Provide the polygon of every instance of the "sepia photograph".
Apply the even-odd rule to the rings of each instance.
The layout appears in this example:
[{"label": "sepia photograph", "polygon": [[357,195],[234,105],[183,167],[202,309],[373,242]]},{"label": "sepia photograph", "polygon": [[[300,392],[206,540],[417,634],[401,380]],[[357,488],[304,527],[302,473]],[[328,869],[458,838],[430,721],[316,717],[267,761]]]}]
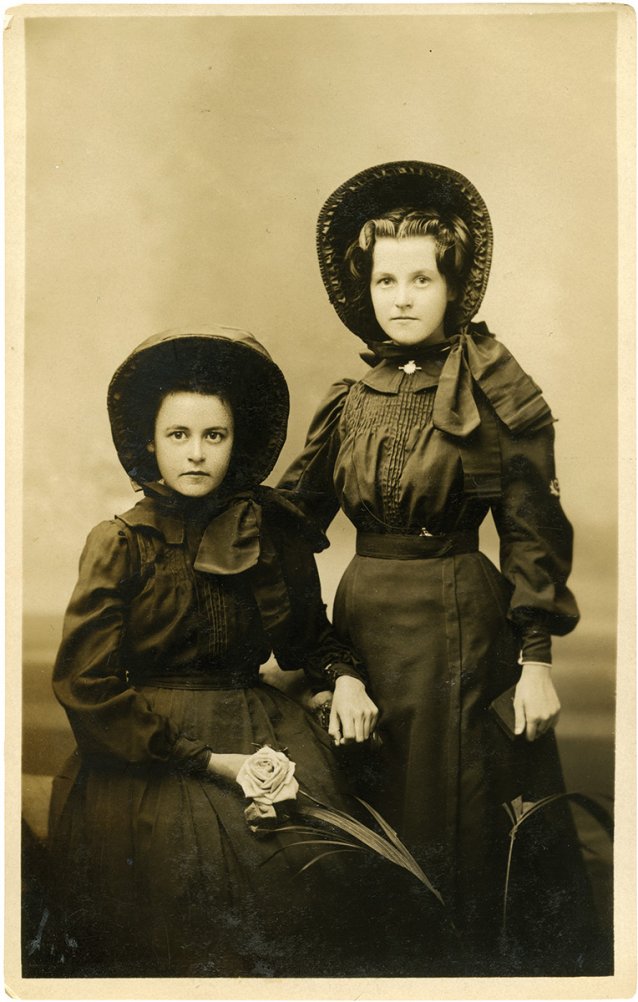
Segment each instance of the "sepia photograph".
[{"label": "sepia photograph", "polygon": [[635,615],[634,10],[621,4],[29,5],[5,11],[7,494],[6,991],[17,998],[625,998],[635,991]]}]

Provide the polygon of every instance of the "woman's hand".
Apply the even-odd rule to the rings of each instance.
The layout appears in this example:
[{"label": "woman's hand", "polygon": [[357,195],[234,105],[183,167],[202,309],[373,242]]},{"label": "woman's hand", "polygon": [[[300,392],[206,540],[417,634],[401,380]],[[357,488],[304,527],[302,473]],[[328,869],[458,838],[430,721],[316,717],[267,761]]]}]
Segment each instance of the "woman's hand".
[{"label": "woman's hand", "polygon": [[336,745],[343,745],[355,742],[359,743],[368,739],[374,730],[378,717],[378,709],[366,692],[363,682],[351,676],[341,676],[336,681],[330,716],[329,733]]},{"label": "woman's hand", "polygon": [[235,782],[240,769],[243,764],[250,756],[243,754],[223,754],[211,753],[207,766],[207,772],[216,777],[225,779],[232,782]]},{"label": "woman's hand", "polygon": [[514,699],[515,721],[515,733],[519,735],[525,733],[527,740],[532,741],[539,737],[556,724],[560,713],[560,703],[551,676],[551,665],[534,662],[530,662],[523,665],[521,677],[516,687]]}]

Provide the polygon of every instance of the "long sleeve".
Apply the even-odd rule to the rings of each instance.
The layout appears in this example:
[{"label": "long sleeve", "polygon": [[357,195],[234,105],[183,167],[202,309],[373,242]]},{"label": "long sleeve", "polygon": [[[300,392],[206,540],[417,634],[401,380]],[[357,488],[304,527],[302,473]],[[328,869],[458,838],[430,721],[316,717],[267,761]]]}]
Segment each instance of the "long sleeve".
[{"label": "long sleeve", "polygon": [[313,550],[313,531],[304,531],[304,517],[299,513],[295,516],[275,502],[269,505],[269,533],[277,552],[277,562],[281,569],[285,590],[287,609],[285,627],[271,632],[273,651],[280,667],[285,670],[303,669],[313,691],[333,690],[337,677],[350,676],[366,681],[365,669],[353,651],[340,641],[328,619],[322,598],[320,581]]},{"label": "long sleeve", "polygon": [[353,381],[345,379],[334,384],[316,412],[309,429],[304,449],[280,479],[278,488],[286,495],[323,529],[327,528],[339,509],[339,504],[333,484],[333,473],[339,445],[339,423],[344,404]]},{"label": "long sleeve", "polygon": [[500,431],[503,466],[503,490],[501,500],[491,507],[500,539],[501,570],[513,587],[509,616],[521,631],[523,659],[551,661],[550,634],[563,635],[571,631],[578,622],[579,612],[574,598],[566,584],[571,569],[573,536],[572,528],[561,507],[554,463],[554,426],[547,426],[531,436],[514,436],[502,425]]},{"label": "long sleeve", "polygon": [[102,522],[90,532],[80,560],[79,577],[65,617],[62,642],[54,667],[53,686],[56,697],[65,709],[81,752],[95,761],[103,760],[134,764],[163,762],[182,769],[200,769],[205,764],[207,745],[193,737],[180,734],[170,720],[154,712],[143,695],[127,684],[126,665],[122,662],[126,617],[126,596],[131,584],[131,561],[126,538],[114,522]]}]

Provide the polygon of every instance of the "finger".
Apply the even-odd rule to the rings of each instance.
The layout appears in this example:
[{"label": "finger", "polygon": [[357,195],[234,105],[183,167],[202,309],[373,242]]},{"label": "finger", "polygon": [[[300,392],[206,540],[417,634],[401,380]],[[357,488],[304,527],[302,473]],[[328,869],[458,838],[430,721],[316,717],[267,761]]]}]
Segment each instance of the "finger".
[{"label": "finger", "polygon": [[534,741],[537,736],[538,723],[536,719],[528,719],[526,729],[526,736],[527,740],[531,742]]},{"label": "finger", "polygon": [[526,721],[524,708],[522,702],[521,701],[514,700],[515,722],[514,730],[516,735],[520,735],[524,732]]},{"label": "finger", "polygon": [[333,706],[331,710],[329,723],[328,734],[332,737],[336,744],[340,744],[342,736],[341,724],[339,716],[335,707]]},{"label": "finger", "polygon": [[369,716],[367,713],[362,716],[362,740],[365,741],[369,739],[371,731],[371,721]]},{"label": "finger", "polygon": [[361,743],[364,739],[364,722],[363,713],[359,712],[355,717],[353,722],[354,726],[354,736],[357,743]]},{"label": "finger", "polygon": [[352,719],[352,715],[349,711],[347,714],[339,714],[340,738],[340,744],[346,744],[354,742],[355,735],[354,724]]}]

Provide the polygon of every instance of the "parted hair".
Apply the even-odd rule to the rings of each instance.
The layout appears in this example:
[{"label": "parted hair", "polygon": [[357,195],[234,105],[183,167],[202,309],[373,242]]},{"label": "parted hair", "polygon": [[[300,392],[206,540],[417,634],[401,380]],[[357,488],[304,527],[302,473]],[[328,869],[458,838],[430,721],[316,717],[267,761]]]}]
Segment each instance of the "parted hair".
[{"label": "parted hair", "polygon": [[385,237],[400,239],[419,236],[432,236],[435,241],[435,255],[438,268],[452,290],[457,293],[472,264],[473,243],[470,231],[461,218],[453,214],[442,214],[434,209],[415,209],[404,207],[390,211],[379,217],[365,222],[356,239],[347,248],[345,259],[349,271],[354,281],[355,295],[363,299],[368,293],[373,260],[374,245],[377,239]]}]

